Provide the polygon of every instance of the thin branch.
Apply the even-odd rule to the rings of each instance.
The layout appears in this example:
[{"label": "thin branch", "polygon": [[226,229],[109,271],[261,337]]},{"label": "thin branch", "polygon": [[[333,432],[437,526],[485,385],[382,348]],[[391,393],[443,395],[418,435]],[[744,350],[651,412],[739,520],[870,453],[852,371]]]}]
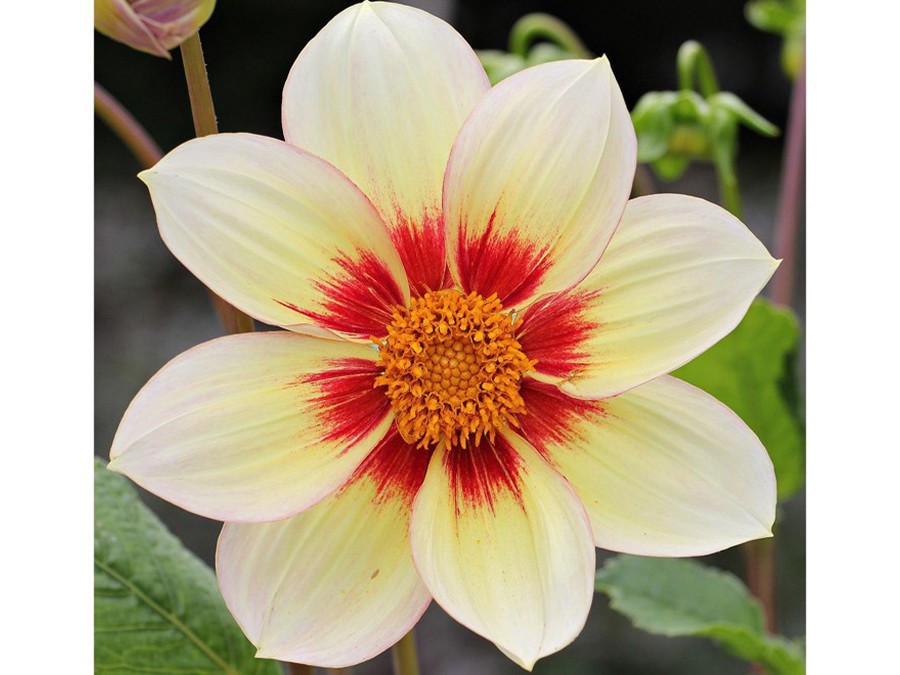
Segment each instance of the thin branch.
[{"label": "thin branch", "polygon": [[143,168],[149,168],[155,165],[162,157],[162,151],[146,130],[126,108],[102,86],[95,82],[94,87],[94,100],[95,112],[131,151]]},{"label": "thin branch", "polygon": [[[180,46],[188,89],[195,131],[198,137],[219,133],[205,61],[198,32],[183,42]],[[254,328],[253,319],[228,303],[210,290],[211,296],[216,313],[229,334],[252,332]]]},{"label": "thin branch", "polygon": [[415,636],[413,630],[410,630],[400,641],[393,646],[392,651],[392,659],[394,675],[420,675]]},{"label": "thin branch", "polygon": [[806,69],[803,65],[794,84],[785,143],[785,154],[782,175],[779,206],[775,227],[775,255],[783,260],[776,273],[771,288],[771,297],[774,302],[790,306],[793,301],[795,277],[797,236],[800,218],[800,206],[804,186],[806,95]]}]

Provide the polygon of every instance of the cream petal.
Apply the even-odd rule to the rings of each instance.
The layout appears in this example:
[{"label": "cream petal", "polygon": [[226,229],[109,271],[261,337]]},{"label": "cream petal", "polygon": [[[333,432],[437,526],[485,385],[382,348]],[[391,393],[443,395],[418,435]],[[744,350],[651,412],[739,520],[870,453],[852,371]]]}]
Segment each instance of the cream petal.
[{"label": "cream petal", "polygon": [[188,141],[165,156],[154,168],[139,174],[150,190],[162,237],[174,254],[207,286],[239,309],[264,322],[293,329],[327,330],[361,340],[384,334],[393,306],[408,303],[408,288],[402,264],[385,227],[371,203],[343,174],[322,159],[276,140],[250,134],[221,134]]},{"label": "cream petal", "polygon": [[611,238],[628,198],[636,163],[636,140],[628,111],[606,57],[591,61],[571,60],[543,64],[521,71],[498,84],[472,111],[453,146],[445,178],[444,203],[449,267],[463,289],[489,295],[496,292],[505,306],[520,306],[543,294],[561,291],[580,281],[593,268]]},{"label": "cream petal", "polygon": [[485,439],[479,447],[439,449],[432,458],[424,484],[416,498],[410,531],[415,565],[436,601],[456,620],[490,640],[518,664],[530,671],[537,659],[562,649],[581,632],[592,601],[595,555],[589,524],[581,503],[569,484],[517,435],[498,436],[494,445]]},{"label": "cream petal", "polygon": [[408,445],[392,432],[373,452],[341,491],[291,519],[261,524],[225,524],[219,541],[216,566],[219,584],[227,605],[250,641],[258,647],[257,656],[330,668],[347,667],[371,658],[391,646],[416,624],[432,598],[415,570],[410,553],[408,529],[413,499],[428,466],[428,453]]},{"label": "cream petal", "polygon": [[597,402],[571,398],[552,385],[528,381],[521,391],[529,414],[519,417],[523,436],[569,480],[581,498],[590,517],[597,547],[640,555],[673,557],[704,555],[753,539],[770,536],[775,515],[776,487],[772,462],[756,436],[731,410],[701,390],[669,376],[663,376],[619,396]]},{"label": "cream petal", "polygon": [[328,23],[302,51],[289,74],[284,90],[282,122],[286,141],[329,160],[354,181],[372,199],[387,224],[404,263],[414,292],[442,288],[447,284],[441,204],[442,179],[452,143],[469,111],[491,86],[478,58],[462,37],[447,23],[418,9],[394,3],[366,2],[347,8]]},{"label": "cream petal", "polygon": [[149,491],[185,509],[213,519],[231,521],[265,521],[288,517],[309,507],[341,486],[385,434],[393,418],[382,390],[373,387],[377,370],[375,350],[342,340],[325,340],[279,331],[226,336],[191,349],[170,362],[141,389],[125,413],[112,444],[110,468],[124,474]]},{"label": "cream petal", "polygon": [[524,351],[537,362],[538,378],[558,383],[564,391],[581,398],[606,398],[627,390],[681,366],[729,333],[738,323],[778,265],[758,239],[738,219],[720,207],[698,198],[679,195],[655,195],[630,201],[617,230],[601,260],[585,280],[569,292],[536,302],[525,312],[518,336]]}]

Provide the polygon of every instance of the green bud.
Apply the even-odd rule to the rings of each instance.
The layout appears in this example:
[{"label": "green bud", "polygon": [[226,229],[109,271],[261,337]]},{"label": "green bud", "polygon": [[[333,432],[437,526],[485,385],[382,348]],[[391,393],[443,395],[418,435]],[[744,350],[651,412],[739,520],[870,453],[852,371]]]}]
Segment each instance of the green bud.
[{"label": "green bud", "polygon": [[531,66],[558,60],[588,58],[592,56],[575,33],[567,24],[547,14],[529,14],[519,19],[512,27],[509,40],[509,53],[496,50],[482,50],[476,52],[487,74],[492,85],[519,71]]},{"label": "green bud", "polygon": [[749,23],[760,30],[782,36],[784,40],[782,50],[782,68],[793,80],[798,74],[803,64],[805,51],[805,0],[754,0],[745,6],[745,15]]},{"label": "green bud", "polygon": [[577,58],[579,57],[566,50],[554,44],[548,43],[540,43],[531,48],[526,58],[526,62],[527,66],[531,66],[559,60]]},{"label": "green bud", "polygon": [[476,52],[485,70],[492,85],[496,84],[500,81],[526,67],[525,59],[519,55],[511,54],[497,50],[480,50]]},{"label": "green bud", "polygon": [[[679,87],[678,92],[649,92],[640,99],[631,114],[638,141],[638,162],[650,163],[657,175],[664,180],[673,180],[681,176],[692,161],[704,161],[713,163],[721,180],[735,184],[734,163],[737,153],[738,128],[741,124],[764,136],[776,136],[780,131],[731,92],[720,92],[714,68],[705,47],[695,41],[688,41],[679,50],[677,60]],[[735,193],[733,205],[737,205]]]},{"label": "green bud", "polygon": [[638,161],[645,163],[652,162],[663,156],[669,149],[670,141],[675,127],[674,108],[675,96],[670,92],[660,93],[652,92],[645,95],[639,100],[632,113],[632,119],[638,140]]}]

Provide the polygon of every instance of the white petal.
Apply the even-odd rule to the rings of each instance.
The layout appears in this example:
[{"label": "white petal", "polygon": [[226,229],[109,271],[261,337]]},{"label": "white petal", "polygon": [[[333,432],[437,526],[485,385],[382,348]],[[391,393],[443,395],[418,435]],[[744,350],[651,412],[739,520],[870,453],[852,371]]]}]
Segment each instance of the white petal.
[{"label": "white petal", "polygon": [[597,547],[628,553],[652,556],[692,556],[708,554],[752,539],[770,536],[776,505],[775,476],[769,456],[753,432],[729,409],[704,392],[675,378],[663,376],[612,399],[588,401],[571,398],[551,385],[529,381],[521,390],[529,414],[520,417],[523,435],[572,483],[589,513]]},{"label": "white petal", "polygon": [[216,520],[264,521],[287,517],[307,508],[340,487],[385,434],[393,417],[383,392],[373,387],[377,369],[374,349],[344,341],[319,339],[281,331],[226,336],[197,346],[171,361],[144,386],[126,411],[112,444],[110,468],[125,474],[146,489],[183,508]]},{"label": "white petal", "polygon": [[521,305],[542,294],[561,291],[578,282],[593,268],[611,238],[628,199],[636,161],[636,141],[630,117],[606,57],[592,61],[568,60],[531,67],[499,83],[476,107],[464,125],[452,151],[445,178],[444,201],[449,267],[464,290],[489,295],[496,292],[505,306]]},{"label": "white petal", "polygon": [[321,159],[276,140],[250,134],[221,134],[188,141],[165,156],[154,168],[139,174],[149,187],[162,236],[168,247],[198,278],[228,302],[261,321],[290,328],[314,326],[367,341],[370,335],[384,335],[384,326],[391,321],[391,307],[408,302],[408,288],[401,261],[378,214],[366,197],[340,171]]},{"label": "white petal", "polygon": [[570,486],[529,445],[513,434],[508,437],[498,436],[493,448],[487,440],[478,447],[443,449],[436,451],[415,503],[411,529],[414,563],[436,601],[455,619],[492,642],[528,671],[538,659],[562,649],[581,632],[592,600],[595,554],[585,510]]},{"label": "white petal", "polygon": [[584,281],[567,293],[533,304],[525,313],[518,337],[528,357],[538,360],[538,376],[561,385],[563,390],[582,398],[607,398],[679,367],[721,339],[740,322],[751,302],[772,275],[778,264],[754,235],[738,219],[720,207],[697,198],[680,195],[655,195],[630,201],[616,233],[598,265]]},{"label": "white petal", "polygon": [[283,126],[286,140],[332,162],[368,194],[389,226],[414,290],[439,289],[447,283],[441,210],[442,180],[450,149],[465,117],[490,86],[479,59],[465,41],[449,24],[418,9],[394,3],[366,2],[349,7],[331,20],[301,52],[285,84],[283,104]]},{"label": "white petal", "polygon": [[342,668],[370,659],[391,646],[415,625],[432,599],[414,568],[410,552],[408,529],[413,497],[427,470],[428,454],[406,444],[394,433],[372,453],[342,492],[289,519],[265,524],[225,524],[217,551],[217,576],[225,601],[248,638],[258,647],[257,656],[332,668]]}]

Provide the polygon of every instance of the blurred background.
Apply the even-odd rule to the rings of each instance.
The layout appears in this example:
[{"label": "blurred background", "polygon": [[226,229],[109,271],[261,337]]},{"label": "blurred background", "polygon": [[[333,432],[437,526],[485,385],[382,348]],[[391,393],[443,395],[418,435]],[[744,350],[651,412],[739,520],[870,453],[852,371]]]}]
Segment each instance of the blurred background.
[{"label": "blurred background", "polygon": [[[95,454],[106,459],[117,424],[134,394],[163,365],[183,350],[223,334],[204,288],[177,262],[160,241],[147,191],[135,176],[141,167],[98,119],[95,128]],[[646,0],[584,2],[577,0],[418,0],[410,3],[450,21],[475,49],[505,49],[510,28],[521,15],[538,11],[553,14],[571,25],[593,53],[608,55],[629,108],[647,91],[676,89],[675,54],[684,40],[697,39],[710,51],[723,90],[733,92],[783,130],[791,87],[780,66],[781,38],[758,31],[745,21],[743,0],[685,0],[675,3]],[[280,138],[280,98],[285,77],[301,48],[330,18],[352,2],[341,0],[219,0],[213,17],[201,32],[221,131],[247,131]],[[724,675],[748,673],[749,666],[698,638],[667,639],[642,633],[609,608],[604,595],[597,595],[585,630],[570,647],[537,663],[536,674]],[[95,78],[133,112],[165,151],[194,136],[184,76],[176,49],[171,62],[137,52],[95,34]],[[418,628],[423,674],[444,675],[523,672],[488,642],[459,626],[433,603]],[[777,534],[777,630],[790,638],[805,634],[805,497],[803,491],[781,507]],[[782,138],[768,139],[742,131],[738,172],[744,204],[744,221],[770,249],[782,158]],[[142,496],[186,546],[211,565],[220,525],[180,510],[144,492]],[[718,200],[713,168],[695,165],[676,183],[656,182],[657,191],[680,192]],[[743,575],[743,557],[738,549],[711,556],[707,562]],[[385,654],[353,671],[364,675],[390,673],[390,659]],[[800,260],[795,307],[803,320],[804,266]],[[608,555],[598,550],[598,565]]]}]

